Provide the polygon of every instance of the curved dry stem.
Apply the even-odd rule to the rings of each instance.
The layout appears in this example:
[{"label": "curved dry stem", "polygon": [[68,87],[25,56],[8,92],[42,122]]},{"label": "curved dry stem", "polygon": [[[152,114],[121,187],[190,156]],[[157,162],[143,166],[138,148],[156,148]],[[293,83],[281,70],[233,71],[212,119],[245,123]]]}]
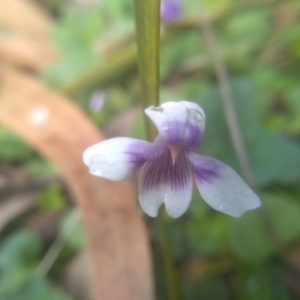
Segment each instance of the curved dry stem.
[{"label": "curved dry stem", "polygon": [[52,91],[36,79],[21,73],[6,70],[0,73],[1,80],[0,93],[0,122],[21,136],[38,151],[58,167],[74,195],[81,213],[88,240],[94,291],[94,299],[108,300],[113,299],[127,300],[153,299],[153,284],[148,239],[144,224],[137,214],[136,207],[136,194],[130,182],[117,183],[91,176],[82,161],[82,152],[89,146],[104,139],[104,137],[82,112],[64,97]]}]

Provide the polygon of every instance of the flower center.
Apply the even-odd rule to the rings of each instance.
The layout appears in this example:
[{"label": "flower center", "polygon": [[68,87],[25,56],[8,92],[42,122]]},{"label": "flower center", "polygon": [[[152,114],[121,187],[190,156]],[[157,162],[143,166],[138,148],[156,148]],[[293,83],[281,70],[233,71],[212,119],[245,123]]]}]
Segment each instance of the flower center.
[{"label": "flower center", "polygon": [[182,148],[179,146],[169,146],[170,152],[171,152],[171,156],[173,161],[173,166],[175,163],[176,158],[180,152]]}]

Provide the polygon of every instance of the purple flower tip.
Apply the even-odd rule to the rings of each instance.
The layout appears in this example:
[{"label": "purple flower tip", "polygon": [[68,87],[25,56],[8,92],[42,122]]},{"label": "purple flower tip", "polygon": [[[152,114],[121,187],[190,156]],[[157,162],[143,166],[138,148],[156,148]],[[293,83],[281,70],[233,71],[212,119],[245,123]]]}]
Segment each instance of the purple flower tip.
[{"label": "purple flower tip", "polygon": [[161,3],[161,20],[166,23],[170,23],[175,22],[177,21],[181,14],[181,5],[180,0],[162,0]]},{"label": "purple flower tip", "polygon": [[105,103],[106,97],[105,93],[100,91],[95,91],[92,95],[89,101],[89,109],[94,112],[96,112],[100,111],[103,107]]}]

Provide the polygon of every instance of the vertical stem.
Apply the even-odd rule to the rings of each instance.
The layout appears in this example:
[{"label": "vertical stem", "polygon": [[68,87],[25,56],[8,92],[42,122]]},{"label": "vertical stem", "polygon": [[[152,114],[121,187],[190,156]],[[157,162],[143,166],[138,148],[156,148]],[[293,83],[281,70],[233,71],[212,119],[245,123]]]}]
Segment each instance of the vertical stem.
[{"label": "vertical stem", "polygon": [[[157,106],[159,105],[159,65],[160,43],[160,0],[134,0],[138,55],[138,62],[142,86],[144,108],[152,105]],[[166,226],[166,222],[162,213],[160,213],[159,218],[161,233],[165,275],[169,300],[179,300],[178,283],[176,279],[176,271],[171,251],[170,243]],[[146,118],[146,126],[148,138],[153,141],[156,136],[156,130],[152,123]]]},{"label": "vertical stem", "polygon": [[165,211],[160,211],[159,218],[162,245],[164,264],[164,269],[166,280],[167,287],[167,291],[170,300],[179,300],[180,298],[180,291],[178,279],[171,250],[169,238],[166,223],[164,212]]},{"label": "vertical stem", "polygon": [[[160,0],[134,0],[136,29],[138,53],[138,62],[141,81],[142,85],[143,99],[144,106],[145,108],[151,105],[158,106],[159,104],[159,64],[160,42]],[[156,135],[156,131],[153,125],[147,119],[146,123],[147,133],[150,138],[154,139]]]}]

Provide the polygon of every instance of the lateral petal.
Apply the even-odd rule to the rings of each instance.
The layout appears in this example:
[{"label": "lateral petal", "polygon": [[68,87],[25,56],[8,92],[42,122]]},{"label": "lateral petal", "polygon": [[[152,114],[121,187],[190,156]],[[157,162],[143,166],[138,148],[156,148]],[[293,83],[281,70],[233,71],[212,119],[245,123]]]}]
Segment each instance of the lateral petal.
[{"label": "lateral petal", "polygon": [[163,152],[163,149],[158,146],[148,142],[137,139],[122,137],[105,140],[90,147],[83,152],[83,161],[89,168],[90,173],[94,175],[115,181],[121,181],[131,176],[137,169],[141,167],[144,162],[155,157]]},{"label": "lateral petal", "polygon": [[158,107],[154,107],[152,106],[146,109],[145,112],[149,118],[153,121],[157,128],[160,136],[164,142],[165,145],[170,146],[181,146],[192,149],[196,148],[200,143],[204,134],[205,122],[205,115],[201,107],[192,102],[184,101],[178,102],[167,102]]},{"label": "lateral petal", "polygon": [[188,152],[187,156],[193,167],[196,182],[200,193],[204,200],[212,207],[217,210],[234,217],[240,217],[245,211],[254,209],[260,206],[261,202],[257,195],[256,195],[244,181],[231,167],[215,159],[199,155],[193,152]]},{"label": "lateral petal", "polygon": [[187,160],[182,150],[173,161],[170,150],[167,147],[162,155],[158,156],[155,158],[146,162],[140,182],[139,187],[139,198],[140,204],[145,213],[152,217],[157,217],[159,207],[164,202],[168,213],[168,214],[174,218],[180,217],[187,209],[190,203],[192,195],[192,171],[190,163]]}]

